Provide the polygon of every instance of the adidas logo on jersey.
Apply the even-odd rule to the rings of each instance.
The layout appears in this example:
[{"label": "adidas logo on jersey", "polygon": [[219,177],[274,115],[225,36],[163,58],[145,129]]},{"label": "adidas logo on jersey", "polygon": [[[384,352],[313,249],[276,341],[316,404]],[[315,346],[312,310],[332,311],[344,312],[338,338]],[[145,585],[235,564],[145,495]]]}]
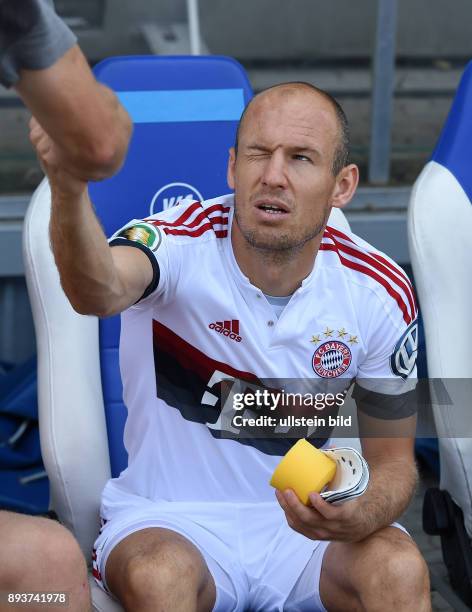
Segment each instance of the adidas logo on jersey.
[{"label": "adidas logo on jersey", "polygon": [[215,323],[210,323],[209,328],[237,342],[241,342],[242,338],[239,334],[239,320],[227,320],[223,321],[218,321]]}]

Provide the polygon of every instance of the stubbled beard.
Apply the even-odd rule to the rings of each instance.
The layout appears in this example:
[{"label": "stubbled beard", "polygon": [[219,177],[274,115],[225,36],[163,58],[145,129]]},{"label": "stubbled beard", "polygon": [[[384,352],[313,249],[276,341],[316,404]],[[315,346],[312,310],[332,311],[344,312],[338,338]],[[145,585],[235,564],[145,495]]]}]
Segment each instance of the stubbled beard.
[{"label": "stubbled beard", "polygon": [[308,228],[306,232],[298,234],[276,234],[276,230],[271,230],[270,235],[263,229],[256,229],[245,226],[241,219],[236,204],[235,211],[235,220],[248,246],[258,252],[258,254],[268,261],[282,263],[292,260],[303,248],[306,243],[315,238],[323,231],[328,219],[331,210],[331,206],[327,206],[322,216],[315,225]]}]

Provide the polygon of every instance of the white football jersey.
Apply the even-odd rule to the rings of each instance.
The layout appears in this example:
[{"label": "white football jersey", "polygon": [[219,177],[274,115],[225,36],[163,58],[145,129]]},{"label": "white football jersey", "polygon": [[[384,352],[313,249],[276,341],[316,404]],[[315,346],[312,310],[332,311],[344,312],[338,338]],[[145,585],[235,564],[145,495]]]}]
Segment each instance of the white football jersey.
[{"label": "white football jersey", "polygon": [[[109,240],[112,245],[134,245],[146,252],[154,266],[154,280],[141,300],[122,314],[120,365],[128,414],[124,437],[130,465],[106,486],[122,488],[153,500],[253,502],[273,501],[274,493],[268,483],[275,466],[296,440],[278,422],[269,436],[233,425],[234,413],[258,416],[257,407],[237,412],[223,391],[231,387],[232,381],[243,381],[243,388],[274,388],[282,378],[294,387],[310,383],[325,391],[347,389],[355,379],[360,386],[390,399],[380,409],[394,412],[379,417],[405,416],[403,398],[416,374],[415,363],[417,344],[416,309],[411,284],[404,272],[389,258],[355,236],[328,226],[312,271],[295,292],[279,317],[260,289],[251,284],[239,268],[232,250],[233,195],[229,195],[203,202],[186,202],[145,219],[130,222]],[[330,428],[311,428],[296,435],[309,438],[319,447],[329,438]],[[373,383],[382,380],[381,388]]]}]

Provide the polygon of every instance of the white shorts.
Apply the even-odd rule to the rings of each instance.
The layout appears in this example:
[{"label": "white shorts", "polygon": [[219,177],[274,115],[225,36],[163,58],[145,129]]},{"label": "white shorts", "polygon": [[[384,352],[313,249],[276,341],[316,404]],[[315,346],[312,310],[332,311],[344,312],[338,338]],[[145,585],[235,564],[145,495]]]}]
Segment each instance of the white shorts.
[{"label": "white shorts", "polygon": [[249,608],[254,612],[325,610],[319,595],[319,583],[323,556],[329,541],[313,541],[294,531],[287,524],[284,513],[277,502],[243,504],[207,502],[155,502],[117,489],[114,485],[107,485],[102,502],[102,527],[94,546],[93,559],[93,573],[98,584],[109,593],[105,580],[105,567],[109,555],[116,545],[130,534],[149,527],[163,527],[183,535],[198,548],[205,560],[216,585],[216,602],[213,610],[218,612],[243,611]]}]

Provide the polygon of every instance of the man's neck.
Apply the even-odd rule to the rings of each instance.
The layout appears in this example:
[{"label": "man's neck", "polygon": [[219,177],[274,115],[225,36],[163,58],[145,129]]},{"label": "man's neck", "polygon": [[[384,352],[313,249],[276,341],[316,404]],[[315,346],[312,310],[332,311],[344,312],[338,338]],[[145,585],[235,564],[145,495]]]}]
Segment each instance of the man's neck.
[{"label": "man's neck", "polygon": [[285,252],[262,250],[251,246],[233,224],[231,238],[234,255],[237,263],[243,274],[249,278],[250,282],[264,293],[273,296],[288,296],[295,292],[301,285],[304,279],[308,277],[313,268],[315,260],[322,238],[321,234],[306,244],[298,251],[290,254]]}]

